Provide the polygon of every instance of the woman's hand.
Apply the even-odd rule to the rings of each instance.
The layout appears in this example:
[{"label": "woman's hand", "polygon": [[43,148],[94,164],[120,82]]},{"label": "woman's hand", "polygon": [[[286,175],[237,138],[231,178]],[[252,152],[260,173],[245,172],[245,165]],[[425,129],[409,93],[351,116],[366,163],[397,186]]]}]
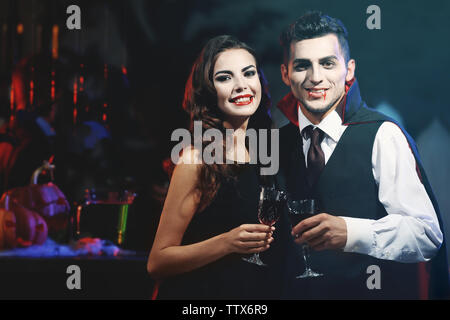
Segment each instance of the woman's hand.
[{"label": "woman's hand", "polygon": [[226,244],[227,248],[230,253],[237,253],[246,254],[262,252],[268,249],[273,241],[272,233],[276,228],[261,224],[244,224],[235,228],[224,234]]}]

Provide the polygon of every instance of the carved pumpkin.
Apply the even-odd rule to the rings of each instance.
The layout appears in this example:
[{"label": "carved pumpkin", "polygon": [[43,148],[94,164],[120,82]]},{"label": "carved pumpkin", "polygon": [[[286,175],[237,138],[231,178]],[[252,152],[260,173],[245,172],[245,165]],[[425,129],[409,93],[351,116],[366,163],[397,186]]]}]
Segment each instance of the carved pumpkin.
[{"label": "carved pumpkin", "polygon": [[47,224],[49,233],[56,236],[59,232],[66,232],[69,220],[70,208],[69,204],[65,196],[57,186],[51,182],[44,184],[37,184],[39,175],[44,171],[49,171],[53,181],[53,171],[55,166],[44,160],[44,164],[35,171],[32,176],[30,185],[11,189],[5,192],[0,203],[0,207],[2,207],[1,203],[6,194],[7,195],[18,204],[29,210],[36,212],[42,216]]},{"label": "carved pumpkin", "polygon": [[16,245],[16,218],[13,212],[2,208],[0,210],[0,249],[9,248],[14,248]]},{"label": "carved pumpkin", "polygon": [[0,205],[3,207],[0,211],[0,249],[9,248],[13,248],[17,246],[26,247],[35,244],[41,245],[46,241],[48,233],[47,225],[44,219],[37,213],[27,209],[20,204],[14,199],[10,199],[8,195],[5,194],[0,201]]},{"label": "carved pumpkin", "polygon": [[11,199],[16,201],[26,208],[40,214],[45,220],[48,226],[50,233],[53,233],[66,230],[69,218],[70,207],[68,202],[64,195],[58,187],[51,182],[41,185],[35,184],[23,187],[14,188],[6,192],[6,193]]}]

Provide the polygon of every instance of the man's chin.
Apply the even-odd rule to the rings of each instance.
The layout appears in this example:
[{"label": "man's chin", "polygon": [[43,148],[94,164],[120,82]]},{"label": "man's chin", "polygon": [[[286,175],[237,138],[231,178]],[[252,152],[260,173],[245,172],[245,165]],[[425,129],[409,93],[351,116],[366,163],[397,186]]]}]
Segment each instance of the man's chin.
[{"label": "man's chin", "polygon": [[333,105],[334,104],[331,104],[323,106],[313,106],[303,103],[302,103],[308,112],[315,114],[321,114],[325,113],[331,109]]}]

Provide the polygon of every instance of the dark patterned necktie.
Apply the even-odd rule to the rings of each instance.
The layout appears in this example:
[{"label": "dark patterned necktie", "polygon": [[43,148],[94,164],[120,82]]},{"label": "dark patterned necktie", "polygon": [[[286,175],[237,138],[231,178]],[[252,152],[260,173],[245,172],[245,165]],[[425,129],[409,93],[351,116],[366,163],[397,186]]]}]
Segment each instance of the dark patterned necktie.
[{"label": "dark patterned necktie", "polygon": [[320,129],[316,127],[315,130],[312,125],[308,125],[304,130],[306,137],[311,139],[311,141],[307,156],[307,178],[309,186],[313,187],[317,181],[321,173],[325,166],[325,159],[323,151],[320,145],[324,137],[324,132]]}]

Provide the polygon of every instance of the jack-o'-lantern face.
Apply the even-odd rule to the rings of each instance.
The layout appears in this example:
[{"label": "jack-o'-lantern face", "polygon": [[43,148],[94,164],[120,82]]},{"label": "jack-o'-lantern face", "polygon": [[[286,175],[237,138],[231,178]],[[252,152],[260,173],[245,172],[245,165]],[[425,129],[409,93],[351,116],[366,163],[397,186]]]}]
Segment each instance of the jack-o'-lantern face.
[{"label": "jack-o'-lantern face", "polygon": [[16,246],[16,219],[14,213],[4,209],[0,209],[0,248],[12,248]]}]

